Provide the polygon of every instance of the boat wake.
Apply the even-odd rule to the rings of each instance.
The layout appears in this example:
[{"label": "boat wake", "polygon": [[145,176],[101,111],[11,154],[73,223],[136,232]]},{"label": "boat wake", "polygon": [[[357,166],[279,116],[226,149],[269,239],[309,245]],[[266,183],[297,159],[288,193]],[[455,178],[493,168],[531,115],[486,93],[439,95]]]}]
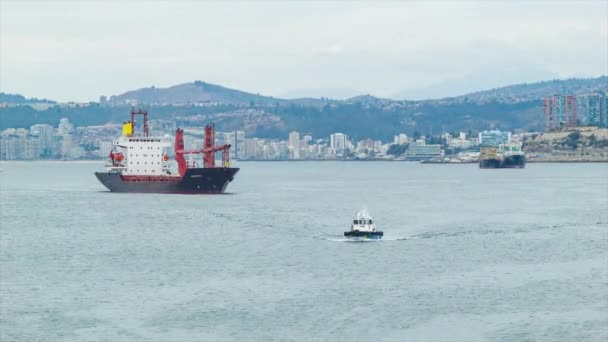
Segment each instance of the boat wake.
[{"label": "boat wake", "polygon": [[338,236],[320,237],[320,239],[328,241],[337,242],[348,242],[352,243],[367,242],[371,242],[394,241],[401,241],[414,239],[414,237],[408,237],[388,236],[385,235],[382,239],[361,239],[342,237]]}]

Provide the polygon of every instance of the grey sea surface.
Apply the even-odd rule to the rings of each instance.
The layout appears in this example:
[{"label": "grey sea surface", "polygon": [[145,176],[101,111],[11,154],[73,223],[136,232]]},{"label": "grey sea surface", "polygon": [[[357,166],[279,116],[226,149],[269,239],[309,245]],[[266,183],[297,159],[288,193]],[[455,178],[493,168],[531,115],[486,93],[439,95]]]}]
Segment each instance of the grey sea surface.
[{"label": "grey sea surface", "polygon": [[[101,168],[101,162],[8,162],[0,164],[0,341],[466,341],[608,341],[608,164],[529,164],[522,170],[479,170],[476,165],[425,165],[401,162],[312,162],[240,163],[241,170],[225,195],[170,195],[109,193],[92,174]],[[348,242],[342,236],[356,210],[366,206],[386,236],[379,242]]]}]

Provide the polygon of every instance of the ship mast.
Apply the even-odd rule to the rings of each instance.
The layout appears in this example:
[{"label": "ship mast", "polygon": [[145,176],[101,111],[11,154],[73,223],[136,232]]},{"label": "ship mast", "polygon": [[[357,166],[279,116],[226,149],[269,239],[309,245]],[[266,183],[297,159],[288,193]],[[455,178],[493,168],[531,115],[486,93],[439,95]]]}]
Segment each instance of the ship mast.
[{"label": "ship mast", "polygon": [[203,164],[205,168],[215,168],[215,152],[222,152],[222,167],[226,168],[230,167],[230,161],[229,152],[231,145],[229,144],[215,146],[215,128],[214,124],[205,125],[205,137],[203,142],[203,146],[201,149],[189,150],[185,150],[184,137],[184,133],[183,129],[177,128],[175,136],[175,142],[174,146],[175,152],[175,160],[177,161],[179,174],[183,177],[188,167],[184,155],[187,154],[203,154]]},{"label": "ship mast", "polygon": [[148,112],[138,107],[137,112],[134,107],[132,107],[131,116],[131,121],[133,128],[133,133],[135,133],[136,122],[135,121],[135,115],[143,115],[143,136],[146,137],[148,136]]}]

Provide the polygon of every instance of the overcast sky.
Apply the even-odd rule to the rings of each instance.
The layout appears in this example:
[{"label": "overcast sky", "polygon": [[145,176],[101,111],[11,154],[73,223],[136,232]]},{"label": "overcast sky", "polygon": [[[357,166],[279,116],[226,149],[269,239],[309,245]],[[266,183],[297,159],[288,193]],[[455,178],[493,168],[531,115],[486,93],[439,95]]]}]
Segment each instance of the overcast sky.
[{"label": "overcast sky", "polygon": [[587,2],[577,1],[532,2],[528,1],[416,2],[258,2],[138,1],[94,2],[14,1],[0,0],[0,91],[59,100],[84,101],[152,85],[162,87],[199,80],[247,91],[276,96],[347,96],[362,92],[384,97],[414,98],[452,95],[513,83],[555,78],[600,76],[608,73],[608,0]]}]

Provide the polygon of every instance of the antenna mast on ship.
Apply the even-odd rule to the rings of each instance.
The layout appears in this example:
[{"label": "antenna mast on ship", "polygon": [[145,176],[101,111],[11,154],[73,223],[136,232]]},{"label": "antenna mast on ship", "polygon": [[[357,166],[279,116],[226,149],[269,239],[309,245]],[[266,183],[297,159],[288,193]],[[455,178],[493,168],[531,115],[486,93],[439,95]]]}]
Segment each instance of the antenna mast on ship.
[{"label": "antenna mast on ship", "polygon": [[131,116],[131,121],[133,128],[132,132],[135,133],[135,126],[136,128],[135,119],[135,115],[143,115],[143,136],[146,137],[148,136],[148,113],[146,110],[142,110],[139,106],[136,112],[135,107],[132,107]]}]

